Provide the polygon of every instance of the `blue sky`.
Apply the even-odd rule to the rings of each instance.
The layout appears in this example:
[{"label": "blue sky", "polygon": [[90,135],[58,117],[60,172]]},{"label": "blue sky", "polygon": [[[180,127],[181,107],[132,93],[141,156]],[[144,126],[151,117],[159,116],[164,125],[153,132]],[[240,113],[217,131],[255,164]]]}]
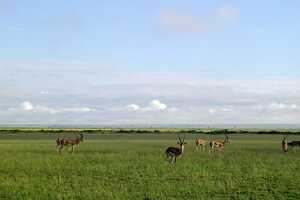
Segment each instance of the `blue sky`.
[{"label": "blue sky", "polygon": [[299,35],[300,25],[299,1],[226,1],[222,0],[202,1],[121,1],[29,1],[0,0],[0,71],[0,123],[260,123],[297,123],[300,119],[299,79],[300,73],[298,53],[300,49]]}]

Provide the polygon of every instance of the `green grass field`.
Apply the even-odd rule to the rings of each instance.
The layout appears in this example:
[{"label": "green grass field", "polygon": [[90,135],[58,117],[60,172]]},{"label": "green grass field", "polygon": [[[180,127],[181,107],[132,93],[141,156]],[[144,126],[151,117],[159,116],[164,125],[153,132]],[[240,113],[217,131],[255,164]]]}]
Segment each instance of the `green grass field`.
[{"label": "green grass field", "polygon": [[[179,159],[176,164],[172,165],[165,160],[164,152],[167,147],[175,145],[176,141],[176,135],[169,134],[117,135],[86,134],[86,140],[78,146],[77,152],[71,154],[66,151],[61,155],[56,152],[55,145],[55,134],[39,135],[33,139],[32,135],[11,135],[7,134],[0,137],[0,199],[135,199],[282,199],[300,199],[300,150],[284,153],[280,149],[280,135],[235,135],[231,137],[232,143],[226,146],[224,152],[217,152],[210,154],[206,151],[200,152],[195,152],[194,139],[197,135],[186,135],[188,143],[183,157]],[[300,136],[291,136],[289,140],[300,139]],[[201,135],[202,138],[210,139],[208,135]],[[223,139],[221,135],[212,137]]]}]

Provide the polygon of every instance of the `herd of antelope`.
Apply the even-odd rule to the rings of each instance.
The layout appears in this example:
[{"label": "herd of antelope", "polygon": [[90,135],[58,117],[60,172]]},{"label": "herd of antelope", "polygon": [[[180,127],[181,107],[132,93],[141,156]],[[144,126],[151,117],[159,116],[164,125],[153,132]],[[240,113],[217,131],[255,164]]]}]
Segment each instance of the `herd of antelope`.
[{"label": "herd of antelope", "polygon": [[[205,150],[206,146],[210,146],[209,152],[216,150],[217,151],[223,151],[225,146],[225,144],[230,144],[230,139],[228,135],[225,130],[225,132],[224,136],[225,136],[223,141],[217,140],[210,140],[209,142],[203,139],[199,138],[198,137],[195,141],[195,148],[198,152],[200,147],[201,151]],[[74,152],[76,147],[82,142],[84,138],[83,134],[78,135],[80,136],[77,135],[75,139],[70,139],[62,138],[58,137],[56,140],[56,147],[58,152],[61,153],[65,147],[71,147],[71,150],[68,150],[72,153]],[[176,163],[176,161],[177,157],[181,157],[183,155],[184,149],[184,145],[188,143],[185,142],[185,138],[178,136],[178,142],[177,140],[178,147],[168,147],[165,152],[168,161],[172,163]],[[295,147],[300,147],[300,141],[294,141],[288,142],[287,140],[288,136],[287,135],[282,138],[281,146],[283,152],[287,152],[289,148],[293,149]]]},{"label": "herd of antelope", "polygon": [[[209,153],[210,152],[214,150],[221,151],[225,150],[224,149],[225,144],[229,144],[230,142],[229,137],[225,132],[225,137],[223,141],[215,140],[213,140],[209,141],[209,144],[206,140],[199,138],[197,138],[195,142],[196,147],[196,151],[200,150],[199,149],[199,148],[204,151],[208,143],[210,147]],[[178,143],[179,147],[169,147],[167,148],[165,153],[166,153],[167,160],[172,163],[176,163],[176,161],[177,157],[181,157],[184,151],[184,145],[186,144],[185,139],[178,136],[178,138],[177,145]]]},{"label": "herd of antelope", "polygon": [[[196,139],[195,142],[196,151],[199,151],[199,147],[201,150],[205,150],[205,149],[208,144],[210,148],[209,152],[214,151],[212,150],[222,151],[224,150],[225,144],[229,144],[230,142],[229,136],[228,136],[225,131],[225,137],[223,141],[217,140],[210,140],[209,142],[203,139],[199,138]],[[167,148],[165,153],[166,153],[167,160],[171,163],[176,163],[176,161],[177,157],[181,157],[184,151],[184,145],[186,144],[185,139],[178,136],[178,140],[177,145],[178,143],[179,147],[169,147]],[[300,141],[294,141],[288,142],[287,140],[288,136],[287,135],[282,138],[281,146],[282,144],[282,150],[283,152],[287,152],[289,148],[293,150],[294,147],[300,147]]]}]

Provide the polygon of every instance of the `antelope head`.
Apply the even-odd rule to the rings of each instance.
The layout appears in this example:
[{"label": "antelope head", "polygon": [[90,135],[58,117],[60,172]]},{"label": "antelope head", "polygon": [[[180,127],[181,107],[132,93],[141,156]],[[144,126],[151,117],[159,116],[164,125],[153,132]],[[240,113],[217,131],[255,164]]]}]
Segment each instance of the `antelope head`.
[{"label": "antelope head", "polygon": [[81,143],[83,141],[84,137],[85,136],[81,133],[79,134],[74,135],[76,136],[76,140],[80,141]]},{"label": "antelope head", "polygon": [[83,141],[84,137],[85,136],[81,133],[80,132],[80,137],[78,139],[81,141]]},{"label": "antelope head", "polygon": [[182,154],[184,150],[184,145],[188,143],[185,142],[185,138],[181,138],[179,135],[178,138],[177,144],[179,144],[181,148]]}]

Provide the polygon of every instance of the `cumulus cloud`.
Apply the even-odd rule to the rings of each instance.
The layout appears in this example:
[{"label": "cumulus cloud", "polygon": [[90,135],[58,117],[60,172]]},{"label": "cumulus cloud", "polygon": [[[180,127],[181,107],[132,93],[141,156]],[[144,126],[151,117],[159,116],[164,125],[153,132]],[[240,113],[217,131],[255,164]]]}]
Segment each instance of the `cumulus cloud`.
[{"label": "cumulus cloud", "polygon": [[205,27],[200,21],[197,17],[191,15],[179,13],[178,11],[172,10],[162,10],[160,13],[160,19],[161,23],[170,29],[176,32],[181,32],[186,33],[184,32],[192,33],[196,33],[205,31]]},{"label": "cumulus cloud", "polygon": [[128,108],[133,110],[136,111],[140,109],[140,106],[136,104],[131,104],[126,106],[128,107]]},{"label": "cumulus cloud", "polygon": [[156,99],[154,100],[152,100],[150,104],[150,107],[155,110],[165,110],[167,107],[167,105],[163,103]]},{"label": "cumulus cloud", "polygon": [[30,111],[34,110],[33,104],[32,103],[28,101],[25,101],[20,104],[22,110],[26,111]]},{"label": "cumulus cloud", "polygon": [[232,6],[228,5],[223,5],[218,8],[217,9],[216,15],[225,20],[235,20],[239,17],[239,13],[238,9],[237,9]]},{"label": "cumulus cloud", "polygon": [[[160,100],[155,99],[151,101],[148,106],[142,107],[139,105],[135,104],[131,104],[127,105],[127,109],[128,108],[134,111],[139,111],[137,110],[146,111],[160,111],[165,110],[167,109],[167,105],[166,104],[161,102]],[[172,112],[174,109],[176,108],[172,108]]]}]

